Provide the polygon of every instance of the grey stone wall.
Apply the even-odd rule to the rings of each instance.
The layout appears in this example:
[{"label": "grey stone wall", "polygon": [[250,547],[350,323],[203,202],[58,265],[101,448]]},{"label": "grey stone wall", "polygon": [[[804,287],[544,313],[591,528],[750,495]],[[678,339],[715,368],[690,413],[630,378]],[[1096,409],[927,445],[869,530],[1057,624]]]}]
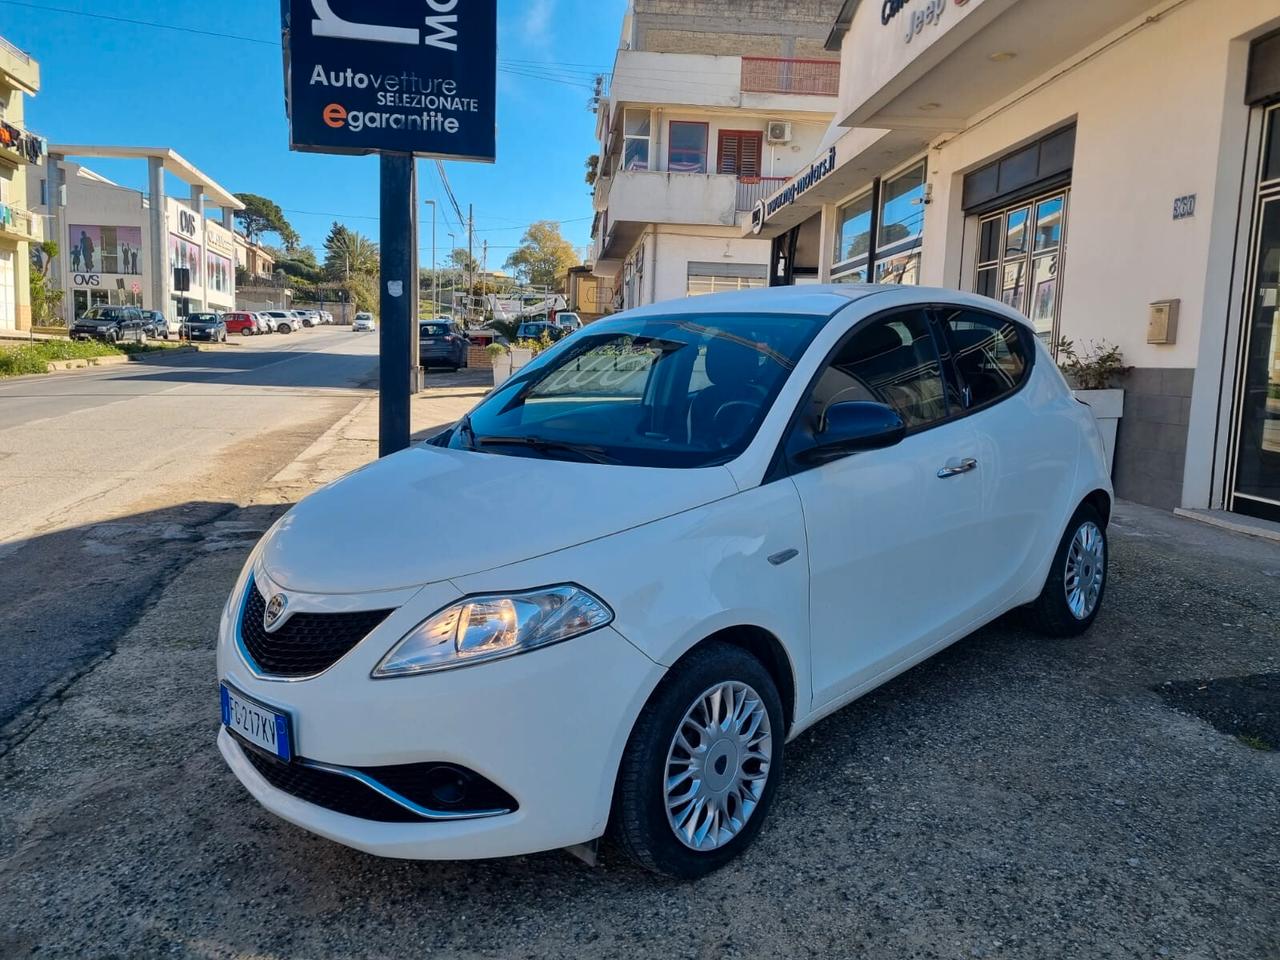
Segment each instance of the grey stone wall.
[{"label": "grey stone wall", "polygon": [[1125,390],[1125,409],[1117,433],[1113,481],[1117,496],[1140,503],[1169,510],[1181,506],[1183,473],[1186,460],[1187,438],[1194,369],[1135,368],[1121,385]]}]

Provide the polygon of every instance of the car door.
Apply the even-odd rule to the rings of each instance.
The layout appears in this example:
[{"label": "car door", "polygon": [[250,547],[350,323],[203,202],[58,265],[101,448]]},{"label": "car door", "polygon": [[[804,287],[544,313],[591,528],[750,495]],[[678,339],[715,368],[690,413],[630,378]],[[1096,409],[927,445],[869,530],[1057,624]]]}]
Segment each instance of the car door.
[{"label": "car door", "polygon": [[890,405],[907,423],[907,436],[894,447],[857,453],[807,469],[792,465],[792,477],[803,506],[809,551],[812,677],[816,707],[871,683],[918,656],[966,622],[972,614],[972,578],[965,570],[963,551],[966,537],[979,518],[981,493],[974,463],[975,434],[960,409],[958,392],[946,375],[928,314],[917,307],[863,320],[834,352],[813,384],[787,440],[787,450],[799,449],[824,408],[838,401],[870,401]]},{"label": "car door", "polygon": [[1057,544],[1062,514],[1072,486],[1079,429],[1050,392],[1038,391],[1030,376],[1037,356],[1031,330],[1011,318],[967,307],[939,307],[934,313],[949,348],[965,408],[975,434],[984,521],[972,533],[966,555],[971,570],[981,575],[983,613],[998,613],[1013,601],[1029,574]]}]

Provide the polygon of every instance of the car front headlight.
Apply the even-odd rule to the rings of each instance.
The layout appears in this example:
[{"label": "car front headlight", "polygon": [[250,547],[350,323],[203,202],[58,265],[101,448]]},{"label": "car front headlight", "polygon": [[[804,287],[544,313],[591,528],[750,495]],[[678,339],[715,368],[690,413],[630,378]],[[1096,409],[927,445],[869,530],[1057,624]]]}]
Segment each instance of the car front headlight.
[{"label": "car front headlight", "polygon": [[388,678],[442,670],[505,657],[575,637],[611,623],[614,613],[602,600],[582,588],[571,585],[559,585],[516,593],[468,597],[435,613],[399,641],[373,671],[373,678]]}]

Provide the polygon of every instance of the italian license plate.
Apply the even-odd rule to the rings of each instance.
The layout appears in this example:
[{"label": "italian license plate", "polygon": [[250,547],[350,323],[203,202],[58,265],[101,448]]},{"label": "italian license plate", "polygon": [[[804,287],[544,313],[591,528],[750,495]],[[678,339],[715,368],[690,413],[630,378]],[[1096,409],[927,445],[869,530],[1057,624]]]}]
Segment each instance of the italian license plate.
[{"label": "italian license plate", "polygon": [[255,745],[287,762],[293,757],[289,719],[287,715],[268,708],[243,696],[224,683],[220,687],[222,722],[229,729]]}]

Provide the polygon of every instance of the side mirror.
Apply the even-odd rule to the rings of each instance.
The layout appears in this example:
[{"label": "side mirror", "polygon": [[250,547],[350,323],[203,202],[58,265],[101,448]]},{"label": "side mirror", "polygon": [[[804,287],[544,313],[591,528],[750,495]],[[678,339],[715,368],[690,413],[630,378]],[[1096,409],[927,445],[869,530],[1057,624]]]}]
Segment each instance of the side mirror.
[{"label": "side mirror", "polygon": [[807,463],[823,463],[849,454],[894,446],[905,438],[906,424],[900,415],[888,405],[871,402],[852,401],[832,404],[824,413],[813,436],[813,445],[799,454],[799,459]]}]

